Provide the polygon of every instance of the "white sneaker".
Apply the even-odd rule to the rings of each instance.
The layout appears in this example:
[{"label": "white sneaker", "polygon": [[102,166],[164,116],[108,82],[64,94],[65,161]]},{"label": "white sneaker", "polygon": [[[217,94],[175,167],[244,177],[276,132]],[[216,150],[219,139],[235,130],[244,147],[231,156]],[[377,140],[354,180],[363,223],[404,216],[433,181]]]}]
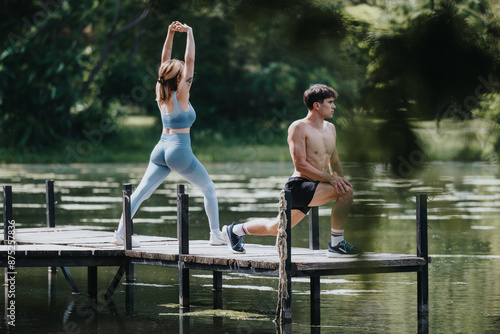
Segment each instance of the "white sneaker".
[{"label": "white sneaker", "polygon": [[218,236],[215,234],[211,232],[210,231],[210,236],[209,245],[214,246],[223,246],[227,245],[227,244],[222,235]]},{"label": "white sneaker", "polygon": [[[125,241],[123,236],[119,235],[116,230],[114,233],[112,244],[120,246],[124,246]],[[139,248],[140,246],[140,242],[135,240],[134,239],[132,236],[132,248]]]}]

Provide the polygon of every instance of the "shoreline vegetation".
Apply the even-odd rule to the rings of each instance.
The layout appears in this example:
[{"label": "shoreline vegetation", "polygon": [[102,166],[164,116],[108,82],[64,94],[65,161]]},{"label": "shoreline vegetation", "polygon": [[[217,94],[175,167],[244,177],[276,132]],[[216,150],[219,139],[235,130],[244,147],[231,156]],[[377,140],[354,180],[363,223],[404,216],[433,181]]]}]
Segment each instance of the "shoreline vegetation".
[{"label": "shoreline vegetation", "polygon": [[[80,163],[146,163],[161,134],[161,126],[155,116],[128,116],[109,134],[90,133],[87,139],[68,141],[57,146],[36,151],[29,148],[22,150],[9,150],[0,148],[0,164],[37,163],[57,163],[61,164]],[[495,161],[493,143],[489,134],[491,125],[484,120],[478,119],[455,121],[447,119],[438,124],[434,121],[416,121],[412,123],[413,130],[417,137],[419,150],[414,153],[415,159],[430,161],[462,162],[485,161]],[[291,161],[286,140],[286,130],[277,133],[269,131],[273,139],[251,134],[233,138],[225,138],[221,135],[200,132],[195,126],[191,134],[193,151],[199,160],[208,163],[236,161],[234,162],[278,162]],[[337,124],[339,136],[337,146],[341,160],[348,162],[384,162],[383,152],[377,152],[376,138],[370,138],[370,134],[365,132],[362,127],[356,127],[351,125],[345,130]],[[378,121],[373,121],[374,126]]]},{"label": "shoreline vegetation", "polygon": [[[161,126],[155,96],[160,47],[164,45],[166,25],[176,18],[192,26],[196,40],[196,73],[191,102],[198,112],[191,136],[193,151],[202,163],[225,162],[290,161],[286,138],[289,124],[307,113],[300,98],[311,83],[325,83],[339,92],[338,109],[333,120],[338,132],[337,148],[342,162],[382,163],[393,169],[401,165],[412,166],[434,161],[498,161],[500,154],[500,27],[500,2],[492,0],[335,1],[331,0],[271,1],[143,1],[121,0],[115,6],[103,1],[49,1],[52,6],[44,6],[45,1],[7,2],[3,11],[8,14],[2,22],[4,34],[0,57],[0,163],[37,163],[62,165],[82,163],[147,163],[150,153],[160,136]],[[185,43],[181,35],[171,51],[173,58],[184,59]]]}]

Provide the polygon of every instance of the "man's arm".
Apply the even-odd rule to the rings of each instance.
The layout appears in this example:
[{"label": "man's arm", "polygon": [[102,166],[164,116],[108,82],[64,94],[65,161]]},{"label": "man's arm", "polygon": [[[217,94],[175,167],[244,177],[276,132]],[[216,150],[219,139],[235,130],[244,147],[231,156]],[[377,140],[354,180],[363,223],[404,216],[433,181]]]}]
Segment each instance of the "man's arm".
[{"label": "man's arm", "polygon": [[344,177],[343,169],[340,162],[337,151],[337,150],[336,146],[335,149],[333,153],[329,162],[329,167],[331,175],[342,177]]},{"label": "man's arm", "polygon": [[335,180],[333,182],[329,182],[336,188],[337,191],[341,191],[346,192],[348,187],[352,188],[352,185],[348,181],[344,179],[344,174],[342,166],[339,159],[337,150],[336,146],[330,158],[329,164],[330,174],[334,176]]}]

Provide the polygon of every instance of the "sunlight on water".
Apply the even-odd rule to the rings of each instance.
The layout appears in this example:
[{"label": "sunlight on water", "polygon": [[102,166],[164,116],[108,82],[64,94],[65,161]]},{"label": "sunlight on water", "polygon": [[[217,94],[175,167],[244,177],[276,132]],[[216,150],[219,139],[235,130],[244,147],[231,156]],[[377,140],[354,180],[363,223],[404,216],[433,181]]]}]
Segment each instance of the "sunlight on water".
[{"label": "sunlight on water", "polygon": [[88,204],[78,204],[74,203],[76,204],[59,204],[57,208],[70,211],[73,210],[79,210],[83,211],[92,210],[107,210],[111,208],[111,206],[109,205]]},{"label": "sunlight on water", "polygon": [[334,290],[321,290],[321,294],[324,295],[340,295],[351,296],[355,296],[366,293],[371,293],[384,292],[384,290],[358,290],[340,289],[336,289]]},{"label": "sunlight on water", "polygon": [[122,202],[122,199],[119,197],[115,197],[93,196],[91,197],[87,196],[61,196],[61,201],[66,202],[82,202],[101,203],[105,203]]},{"label": "sunlight on water", "polygon": [[495,226],[472,226],[469,228],[473,229],[486,230],[492,230],[498,228]]},{"label": "sunlight on water", "polygon": [[[237,289],[252,290],[267,291],[271,291],[276,292],[279,290],[270,287],[253,285],[233,285],[227,284],[229,285],[224,285],[224,288],[227,289],[227,288],[232,289]],[[207,287],[211,289],[212,285],[203,285],[203,287]]]}]

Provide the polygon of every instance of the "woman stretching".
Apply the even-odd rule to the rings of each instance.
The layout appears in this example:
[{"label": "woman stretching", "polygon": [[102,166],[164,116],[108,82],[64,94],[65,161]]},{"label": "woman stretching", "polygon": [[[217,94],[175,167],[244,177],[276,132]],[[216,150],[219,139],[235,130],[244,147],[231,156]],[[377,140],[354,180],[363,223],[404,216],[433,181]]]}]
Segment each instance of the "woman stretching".
[{"label": "woman stretching", "polygon": [[[139,185],[131,197],[131,213],[133,217],[143,201],[149,198],[154,191],[170,173],[173,169],[189,182],[199,188],[203,192],[205,209],[210,225],[210,245],[227,245],[219,229],[218,203],[214,185],[206,170],[193,154],[190,143],[190,128],[194,122],[196,117],[195,111],[189,101],[189,95],[194,73],[195,46],[192,28],[187,25],[175,21],[169,27],[166,40],[163,48],[158,81],[156,85],[156,99],[160,110],[163,127],[163,132],[160,140],[151,153],[149,165]],[[185,54],[185,62],[175,59],[171,59],[172,42],[175,31],[187,33],[187,38]],[[123,230],[123,214],[119,226],[114,235],[113,244],[124,245]],[[139,247],[139,243],[133,240],[133,247]]]}]

